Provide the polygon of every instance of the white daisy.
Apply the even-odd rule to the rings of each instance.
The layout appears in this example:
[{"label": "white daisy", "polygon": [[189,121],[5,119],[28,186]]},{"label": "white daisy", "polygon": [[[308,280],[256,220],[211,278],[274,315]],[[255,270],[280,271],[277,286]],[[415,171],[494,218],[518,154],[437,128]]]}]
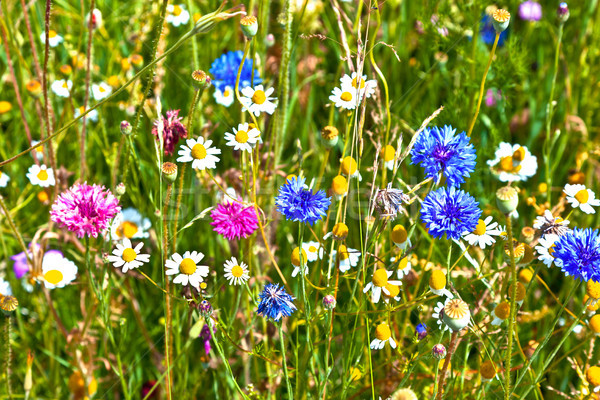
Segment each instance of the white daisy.
[{"label": "white daisy", "polygon": [[[398,279],[402,279],[404,277],[408,275],[412,268],[412,264],[408,261],[408,257],[404,257],[398,262],[397,273]],[[397,260],[394,256],[389,260],[393,263]]]},{"label": "white daisy", "polygon": [[463,234],[464,239],[472,246],[478,246],[483,249],[487,246],[491,246],[495,241],[494,236],[500,236],[501,231],[497,229],[499,223],[493,221],[493,216],[489,216],[484,220],[479,219],[476,227],[474,231],[470,233]]},{"label": "white daisy", "polygon": [[302,245],[303,249],[306,253],[308,262],[313,262],[319,259],[323,259],[324,248],[319,244],[321,243],[313,241],[308,242],[303,242]]},{"label": "white daisy", "polygon": [[437,304],[434,308],[434,312],[432,315],[433,318],[435,318],[439,329],[443,332],[447,330],[449,330],[449,328],[443,320],[444,308],[446,303],[450,301],[450,298],[446,298],[445,302],[444,303],[440,302],[437,302]]},{"label": "white daisy", "polygon": [[335,264],[338,251],[340,256],[339,262],[339,266],[340,272],[344,273],[348,271],[352,267],[356,267],[358,264],[360,256],[360,251],[352,248],[348,248],[344,245],[340,245],[337,251],[333,249],[332,255],[332,259]]},{"label": "white daisy", "polygon": [[206,140],[201,136],[197,139],[187,139],[185,145],[182,145],[178,153],[181,156],[176,160],[179,162],[192,162],[192,168],[200,170],[211,169],[216,168],[216,164],[220,159],[215,155],[220,154],[222,150],[212,147],[212,140]]},{"label": "white daisy", "polygon": [[189,284],[200,291],[200,283],[208,276],[209,272],[208,266],[201,265],[197,265],[204,257],[203,253],[195,251],[187,251],[183,254],[183,258],[179,253],[174,253],[171,257],[171,259],[166,260],[166,275],[176,275],[172,282],[186,286]]},{"label": "white daisy", "polygon": [[238,124],[237,130],[233,128],[233,133],[227,132],[225,134],[225,138],[227,141],[227,145],[232,147],[236,150],[240,150],[244,151],[251,152],[253,147],[255,146],[260,136],[260,132],[255,128],[250,128],[248,123]]},{"label": "white daisy", "polygon": [[41,142],[36,140],[32,140],[31,145],[36,147],[29,153],[33,156],[31,157],[35,157],[39,160],[37,161],[42,161],[44,157],[43,147],[45,146],[41,145],[39,146],[35,146]]},{"label": "white daisy", "polygon": [[332,231],[328,232],[323,236],[323,240],[328,240],[331,236],[334,240],[341,241],[345,240],[348,235],[349,230],[347,225],[343,222],[339,222],[334,225]]},{"label": "white daisy", "polygon": [[0,277],[0,297],[3,296],[8,296],[12,295],[12,292],[11,287],[9,282],[7,281],[2,277]]},{"label": "white daisy", "polygon": [[308,257],[303,245],[302,252],[302,260],[300,257],[300,252],[298,247],[294,248],[291,255],[291,263],[294,269],[291,275],[292,277],[296,277],[301,270],[301,267],[304,267],[304,275],[308,275]]},{"label": "white daisy", "polygon": [[33,164],[29,169],[26,175],[30,181],[34,185],[38,185],[42,187],[47,187],[55,185],[55,179],[54,174],[52,168],[48,168],[44,165],[39,165]]},{"label": "white daisy", "polygon": [[[59,44],[63,42],[63,37],[57,34],[57,32],[53,30],[49,30],[49,36],[48,40],[50,48],[51,47],[55,47],[59,45]],[[40,40],[44,45],[46,41],[46,37],[45,32],[42,32],[41,36],[40,34]]]},{"label": "white daisy", "polygon": [[357,90],[350,85],[342,85],[342,88],[336,87],[334,88],[329,98],[335,105],[338,108],[349,110],[355,109],[357,105],[357,97],[358,95]]},{"label": "white daisy", "polygon": [[381,157],[383,160],[384,166],[389,170],[393,170],[395,162],[395,158],[396,152],[393,146],[389,145],[386,145],[381,151]]},{"label": "white daisy", "polygon": [[367,283],[363,290],[363,293],[367,293],[371,289],[371,299],[373,303],[378,303],[381,297],[382,292],[388,296],[392,297],[392,295],[398,293],[392,293],[388,287],[389,285],[398,286],[402,285],[402,281],[393,280],[391,281],[387,279],[394,273],[392,271],[388,271],[383,268],[378,268],[373,274],[371,282]]},{"label": "white daisy", "polygon": [[53,82],[51,86],[51,89],[57,96],[67,98],[70,96],[70,91],[73,85],[72,80],[67,80],[61,79]]},{"label": "white daisy", "polygon": [[538,258],[541,262],[542,261],[549,269],[556,260],[553,255],[554,251],[555,244],[558,240],[559,236],[552,234],[547,234],[539,239],[538,244],[535,248],[539,255]]},{"label": "white daisy", "polygon": [[543,216],[538,216],[534,222],[533,227],[534,228],[542,231],[542,234],[555,234],[560,236],[571,231],[571,230],[568,226],[570,222],[569,220],[564,220],[560,217],[554,217],[550,210],[546,209]]},{"label": "white daisy", "polygon": [[235,96],[234,90],[230,86],[226,86],[223,91],[216,89],[213,95],[217,103],[227,107],[231,106],[234,102]]},{"label": "white daisy", "polygon": [[492,325],[497,326],[501,325],[505,320],[507,320],[510,314],[510,305],[507,301],[503,301],[496,306],[492,314],[493,314],[494,318],[492,322],[491,323]]},{"label": "white daisy", "polygon": [[519,181],[526,180],[537,172],[537,158],[531,154],[527,148],[518,144],[513,144],[502,142],[496,151],[494,160],[489,160],[488,164],[491,168],[492,172],[497,176],[500,181],[504,182]]},{"label": "white daisy", "polygon": [[595,199],[595,194],[591,189],[587,189],[585,185],[579,184],[572,185],[570,184],[566,184],[563,191],[566,195],[566,199],[573,208],[580,208],[584,213],[589,214],[595,214],[594,206],[600,206],[600,199]]},{"label": "white daisy", "polygon": [[176,27],[187,24],[189,22],[190,16],[189,12],[184,8],[186,7],[182,4],[178,5],[167,5],[167,11],[168,13],[166,17],[166,22],[170,23]]},{"label": "white daisy", "polygon": [[42,280],[46,288],[51,289],[63,287],[75,280],[77,272],[77,266],[71,261],[67,259],[58,251],[49,251],[44,254],[42,265]]},{"label": "white daisy", "polygon": [[340,78],[341,86],[350,86],[359,91],[361,99],[362,97],[370,98],[374,94],[377,86],[377,80],[367,80],[367,75],[363,75],[360,81],[360,90],[359,88],[358,75],[356,72],[352,72],[351,76],[345,74]]},{"label": "white daisy", "polygon": [[241,285],[249,280],[248,266],[243,262],[239,263],[235,257],[232,257],[231,260],[226,261],[224,265],[225,277],[228,281],[229,285]]},{"label": "white daisy", "polygon": [[379,350],[384,348],[386,342],[389,342],[390,346],[394,349],[396,348],[396,343],[392,337],[390,327],[385,323],[381,323],[376,327],[375,334],[375,338],[370,344],[370,348],[374,350]]},{"label": "white daisy", "polygon": [[441,269],[437,269],[432,271],[429,281],[429,286],[431,291],[435,294],[439,296],[445,296],[452,300],[453,296],[451,292],[445,288],[447,281],[445,273]]},{"label": "white daisy", "polygon": [[122,244],[118,243],[112,253],[114,255],[109,255],[107,258],[113,265],[116,269],[122,267],[122,272],[125,273],[130,270],[140,267],[145,263],[149,262],[150,258],[150,254],[140,254],[140,251],[143,246],[143,242],[138,243],[134,249],[131,242],[128,238],[124,238]]},{"label": "white daisy", "polygon": [[6,187],[9,181],[10,181],[10,177],[6,174],[1,171],[0,172],[0,187]]},{"label": "white daisy", "polygon": [[406,250],[405,249],[412,244],[408,238],[408,234],[404,226],[400,224],[396,224],[392,229],[391,237],[393,242],[396,246],[402,250]]},{"label": "white daisy", "polygon": [[242,112],[247,110],[252,113],[257,117],[259,116],[261,112],[265,112],[269,114],[273,114],[277,106],[272,100],[276,100],[276,97],[270,97],[274,90],[272,87],[265,90],[263,85],[257,85],[254,89],[249,86],[242,89],[241,103],[244,106]]},{"label": "white daisy", "polygon": [[92,84],[91,89],[92,94],[95,100],[99,101],[104,99],[109,96],[112,92],[112,88],[111,86],[104,82],[100,82],[99,84]]},{"label": "white daisy", "polygon": [[151,225],[150,219],[143,217],[139,211],[134,208],[129,207],[121,211],[115,218],[111,226],[111,234],[112,240],[131,239],[137,239],[148,238]]},{"label": "white daisy", "polygon": [[[87,120],[94,122],[98,122],[98,112],[96,109],[92,109],[86,116]],[[78,118],[85,110],[83,106],[74,109],[74,118]]]}]

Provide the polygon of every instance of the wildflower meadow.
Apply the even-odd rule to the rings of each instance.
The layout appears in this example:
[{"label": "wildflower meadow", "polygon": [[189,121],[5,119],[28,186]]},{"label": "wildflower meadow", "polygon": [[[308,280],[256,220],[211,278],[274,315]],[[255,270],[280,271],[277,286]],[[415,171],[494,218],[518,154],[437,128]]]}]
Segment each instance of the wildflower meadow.
[{"label": "wildflower meadow", "polygon": [[598,1],[508,0],[503,2],[399,0],[203,0],[1,0],[0,11],[0,399],[372,399],[376,400],[457,399],[600,399],[600,312],[600,116],[600,8]]}]

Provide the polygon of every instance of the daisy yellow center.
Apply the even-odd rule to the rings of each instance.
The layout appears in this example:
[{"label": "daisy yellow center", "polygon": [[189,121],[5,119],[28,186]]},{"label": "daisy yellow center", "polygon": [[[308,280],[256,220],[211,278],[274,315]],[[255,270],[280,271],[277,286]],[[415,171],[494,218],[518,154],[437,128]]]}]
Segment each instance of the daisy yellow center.
[{"label": "daisy yellow center", "polygon": [[587,190],[585,189],[584,189],[577,192],[574,197],[579,203],[584,204],[588,202],[589,198],[589,194]]},{"label": "daisy yellow center", "polygon": [[379,325],[378,325],[376,329],[375,334],[376,338],[382,341],[384,341],[388,340],[391,336],[391,331],[388,325],[383,323]]},{"label": "daisy yellow center", "polygon": [[509,315],[510,311],[510,305],[508,302],[504,301],[497,306],[496,307],[494,311],[495,315],[499,318],[503,320],[507,319]]},{"label": "daisy yellow center", "polygon": [[249,138],[247,132],[242,130],[238,130],[235,136],[235,140],[239,143],[243,143],[242,144],[247,142]]},{"label": "daisy yellow center", "polygon": [[37,196],[38,200],[43,203],[47,202],[49,200],[49,196],[48,195],[45,191],[42,191],[37,194]]},{"label": "daisy yellow center", "polygon": [[590,279],[587,283],[586,286],[586,293],[591,297],[594,299],[600,299],[600,283]]},{"label": "daisy yellow center", "polygon": [[176,5],[174,5],[173,11],[173,15],[175,16],[179,16],[182,12],[182,8],[180,6]]},{"label": "daisy yellow center", "polygon": [[405,269],[408,265],[408,259],[409,258],[405,257],[401,259],[398,265],[398,269],[402,269],[401,270]]},{"label": "daisy yellow center", "polygon": [[393,146],[389,145],[388,145],[384,148],[383,153],[383,157],[385,162],[388,162],[393,160],[395,155],[395,150]]},{"label": "daisy yellow center", "polygon": [[197,143],[192,147],[191,151],[191,155],[194,159],[201,160],[207,157],[207,152],[205,146],[199,143]]},{"label": "daisy yellow center", "polygon": [[[301,266],[300,253],[298,246],[293,251],[291,257],[291,259],[292,265],[297,266]],[[304,249],[302,249],[302,265],[305,265],[307,261],[307,257],[306,253]]]},{"label": "daisy yellow center", "polygon": [[62,85],[62,87],[68,89],[68,83],[65,81]]},{"label": "daisy yellow center", "polygon": [[378,269],[374,272],[372,281],[374,285],[380,287],[384,287],[387,285],[388,281],[388,277],[387,270],[380,268],[382,269]]},{"label": "daisy yellow center", "polygon": [[229,89],[225,89],[223,92],[223,96],[225,97],[229,97],[231,92],[230,91]]},{"label": "daisy yellow center", "polygon": [[385,286],[389,293],[389,297],[395,297],[399,294],[400,290],[400,289],[398,286],[387,283]]},{"label": "daisy yellow center", "polygon": [[130,221],[123,221],[125,222],[121,223],[117,229],[117,234],[122,237],[127,237],[125,238],[131,239],[138,231],[138,226],[134,223]]},{"label": "daisy yellow center", "polygon": [[[358,88],[358,84],[357,79],[359,77],[354,77],[352,81],[352,85],[354,88]],[[365,87],[365,83],[364,79],[361,78],[360,81],[360,89],[363,89]]]},{"label": "daisy yellow center", "polygon": [[512,156],[501,157],[499,164],[501,170],[507,172],[509,172],[513,170],[513,160]]},{"label": "daisy yellow center", "polygon": [[347,225],[341,222],[334,226],[332,232],[335,238],[342,239],[344,239],[348,234],[348,229]]},{"label": "daisy yellow center", "polygon": [[593,366],[588,369],[586,373],[586,377],[589,382],[593,387],[600,386],[600,367],[596,366]]},{"label": "daisy yellow center", "polygon": [[102,93],[106,92],[106,90],[103,86],[99,86],[99,90],[101,94]]},{"label": "daisy yellow center", "polygon": [[352,94],[349,92],[343,92],[340,97],[340,99],[347,102],[352,100]]},{"label": "daisy yellow center", "polygon": [[341,245],[338,250],[339,259],[341,260],[345,260],[349,258],[349,254],[346,246],[345,245]]},{"label": "daisy yellow center", "polygon": [[231,273],[234,277],[239,278],[243,275],[244,271],[243,270],[239,265],[235,265],[231,270]]},{"label": "daisy yellow center", "polygon": [[496,374],[496,370],[495,366],[492,361],[488,360],[481,364],[480,370],[481,376],[485,379],[490,379],[494,378]]},{"label": "daisy yellow center", "polygon": [[62,281],[63,279],[63,275],[61,271],[55,270],[50,270],[44,274],[44,279],[51,284],[55,285]]},{"label": "daisy yellow center", "polygon": [[480,219],[479,219],[476,227],[474,231],[472,232],[476,235],[480,236],[486,233],[486,226],[484,221]]},{"label": "daisy yellow center", "polygon": [[394,226],[393,230],[392,231],[392,240],[394,243],[401,244],[405,242],[406,242],[407,238],[408,237],[407,232],[403,225],[397,224],[399,225]]},{"label": "daisy yellow center", "polygon": [[435,290],[440,290],[446,287],[446,277],[444,273],[440,270],[434,270],[431,275],[430,278],[429,282],[429,286]]},{"label": "daisy yellow center", "polygon": [[337,195],[342,195],[346,193],[348,189],[348,185],[347,181],[345,177],[341,175],[337,175],[333,180],[332,184],[332,188],[333,192]]},{"label": "daisy yellow center", "polygon": [[554,224],[560,224],[564,221],[561,217],[557,217],[554,222],[556,223]]},{"label": "daisy yellow center", "polygon": [[311,245],[308,249],[309,249],[309,252],[314,253],[318,250],[317,249],[315,246]]},{"label": "daisy yellow center", "polygon": [[513,159],[519,162],[523,161],[525,157],[525,150],[523,147],[519,147],[515,152],[514,150],[513,156],[512,154]]},{"label": "daisy yellow center", "polygon": [[253,103],[258,104],[263,104],[266,100],[266,96],[264,91],[260,90],[256,90],[253,95],[252,98]]},{"label": "daisy yellow center", "polygon": [[553,257],[554,257],[553,254],[555,251],[556,244],[552,244],[548,249],[548,254]]},{"label": "daisy yellow center", "polygon": [[596,314],[589,320],[589,324],[591,329],[594,333],[600,333],[600,315]]},{"label": "daisy yellow center", "polygon": [[195,262],[190,258],[184,258],[180,264],[179,269],[182,274],[191,275],[196,271],[197,267]]},{"label": "daisy yellow center", "polygon": [[357,164],[356,160],[352,157],[351,156],[347,156],[342,160],[342,164],[341,166],[342,172],[346,175],[353,175],[357,170]]},{"label": "daisy yellow center", "polygon": [[49,38],[53,38],[57,36],[57,35],[56,31],[52,30],[49,30]]},{"label": "daisy yellow center", "polygon": [[48,180],[49,177],[46,169],[42,169],[38,172],[37,177],[40,181],[44,181]]},{"label": "daisy yellow center", "polygon": [[130,262],[136,259],[137,255],[137,253],[131,248],[127,248],[123,251],[122,258],[125,262]]}]

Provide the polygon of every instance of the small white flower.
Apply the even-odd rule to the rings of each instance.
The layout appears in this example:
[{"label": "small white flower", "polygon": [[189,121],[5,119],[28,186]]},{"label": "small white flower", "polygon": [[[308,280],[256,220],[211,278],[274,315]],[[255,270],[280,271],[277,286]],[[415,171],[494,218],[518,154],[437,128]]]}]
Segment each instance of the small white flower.
[{"label": "small white flower", "polygon": [[307,256],[308,262],[313,262],[318,259],[322,259],[324,251],[323,247],[321,246],[319,242],[312,241],[308,242],[303,242],[302,245],[303,250],[305,251]]},{"label": "small white flower", "polygon": [[231,106],[234,102],[235,96],[234,90],[230,86],[226,86],[223,91],[216,89],[213,95],[217,103],[227,107]]},{"label": "small white flower", "polygon": [[130,270],[140,267],[145,263],[149,262],[150,258],[150,254],[140,254],[140,251],[143,246],[143,242],[138,243],[134,249],[131,242],[128,238],[124,238],[122,244],[118,243],[112,253],[114,255],[110,255],[106,258],[112,263],[115,268],[122,268],[122,272],[125,273]]},{"label": "small white flower", "polygon": [[235,257],[232,257],[231,260],[226,261],[224,265],[225,277],[228,281],[229,285],[241,285],[249,280],[248,266],[243,262],[239,263]]},{"label": "small white flower", "polygon": [[115,218],[111,226],[111,234],[112,240],[131,239],[141,239],[148,238],[151,225],[150,219],[144,217],[134,208],[130,207],[121,211]]},{"label": "small white flower", "polygon": [[388,170],[393,171],[395,162],[396,160],[396,151],[393,146],[389,145],[386,145],[381,151],[381,157],[383,161],[384,165]]},{"label": "small white flower", "polygon": [[[412,268],[412,264],[408,261],[408,257],[404,257],[398,262],[397,273],[398,279],[402,279],[403,278],[409,274]],[[394,256],[389,260],[393,263],[397,260]]]},{"label": "small white flower", "polygon": [[200,170],[211,169],[216,168],[216,164],[220,159],[215,155],[220,154],[222,150],[212,147],[212,140],[206,140],[201,136],[196,139],[187,139],[185,145],[182,145],[178,153],[181,156],[176,160],[179,162],[192,162],[192,168]]},{"label": "small white flower", "polygon": [[350,85],[342,85],[342,88],[336,87],[334,88],[331,95],[329,97],[330,101],[334,103],[337,108],[342,108],[348,110],[352,110],[356,108],[358,99],[357,101],[358,94],[357,90]]},{"label": "small white flower", "polygon": [[1,171],[0,172],[0,186],[1,188],[6,187],[9,181],[10,181],[10,177],[6,174]]},{"label": "small white flower", "polygon": [[42,161],[44,157],[44,146],[42,145],[38,146],[36,146],[36,145],[41,142],[36,140],[32,140],[31,145],[36,147],[29,153],[33,156],[31,157],[35,157],[39,160],[37,161]]},{"label": "small white flower", "polygon": [[184,285],[185,286],[190,285],[200,292],[200,283],[208,276],[209,272],[208,266],[201,265],[197,265],[204,257],[203,253],[200,253],[196,251],[187,251],[183,254],[183,258],[179,253],[174,253],[171,257],[171,259],[166,260],[165,267],[167,268],[166,273],[167,276],[176,275],[172,283]]},{"label": "small white flower", "polygon": [[501,182],[523,181],[534,175],[537,170],[537,158],[531,154],[527,148],[518,144],[513,145],[502,141],[495,153],[495,159],[487,161],[492,171]]},{"label": "small white flower", "polygon": [[70,96],[70,91],[73,85],[72,80],[67,80],[61,79],[53,82],[51,86],[51,89],[57,96],[67,98]]},{"label": "small white flower", "polygon": [[496,306],[492,314],[494,318],[491,324],[495,326],[501,325],[504,321],[508,319],[510,315],[510,305],[507,301],[503,301]]},{"label": "small white flower", "polygon": [[[103,19],[102,14],[100,10],[96,8],[94,8],[91,14],[92,18],[91,25],[92,23],[92,29],[97,29],[103,26]],[[90,13],[88,13],[85,20],[86,22],[86,27],[88,27],[90,23]]]},{"label": "small white flower", "polygon": [[[94,122],[98,122],[98,112],[96,109],[92,109],[86,116],[87,120]],[[78,118],[85,111],[83,106],[74,109],[74,118]]]},{"label": "small white flower", "polygon": [[554,262],[560,260],[555,260],[554,256],[553,256],[555,244],[558,240],[559,236],[552,234],[547,234],[540,238],[538,242],[539,243],[535,248],[539,255],[538,258],[541,261],[549,268],[551,267]]},{"label": "small white flower", "polygon": [[352,267],[357,267],[360,256],[360,251],[352,248],[348,248],[344,245],[340,245],[338,251],[333,250],[332,255],[332,260],[335,265],[337,255],[339,250],[340,257],[339,266],[340,272],[344,273],[348,271]]},{"label": "small white flower", "polygon": [[8,296],[12,295],[12,292],[11,287],[9,282],[7,281],[2,277],[0,277],[0,295],[3,296]]},{"label": "small white flower", "polygon": [[446,303],[450,301],[450,298],[446,298],[444,303],[440,302],[437,302],[437,304],[434,308],[434,312],[432,315],[433,318],[435,318],[439,329],[443,332],[447,330],[449,330],[449,328],[443,320],[444,308]]},{"label": "small white flower", "polygon": [[381,323],[376,327],[375,334],[375,338],[370,344],[370,348],[374,350],[379,350],[384,348],[386,342],[389,342],[390,346],[394,349],[397,347],[396,343],[392,337],[390,327],[385,323]]},{"label": "small white flower", "polygon": [[105,82],[101,82],[98,84],[92,84],[91,88],[92,94],[95,100],[99,101],[104,99],[109,96],[112,92],[112,87],[106,83]]},{"label": "small white flower", "polygon": [[46,288],[51,289],[63,287],[75,280],[77,272],[77,266],[71,261],[67,259],[58,251],[52,251],[45,252],[42,263],[42,280]]},{"label": "small white flower", "polygon": [[227,132],[225,134],[225,138],[227,141],[227,145],[232,147],[236,150],[251,152],[260,138],[260,132],[255,128],[250,128],[248,123],[238,124],[237,130],[233,128],[233,133]]},{"label": "small white flower", "polygon": [[187,24],[189,22],[190,16],[189,12],[184,8],[186,7],[182,4],[178,5],[167,5],[167,11],[168,13],[166,17],[166,22],[170,23],[176,27]]},{"label": "small white flower", "polygon": [[[59,44],[63,42],[63,37],[59,35],[53,30],[49,30],[49,36],[48,40],[50,48],[51,47],[55,47],[59,45]],[[45,32],[42,32],[41,36],[40,34],[40,39],[43,44],[45,44],[46,40]]]},{"label": "small white flower", "polygon": [[38,185],[42,187],[47,187],[55,185],[55,179],[54,174],[52,168],[48,168],[43,164],[39,166],[34,163],[29,169],[26,175],[30,181],[34,185]]},{"label": "small white flower", "polygon": [[595,212],[593,207],[600,206],[600,199],[595,199],[595,194],[591,189],[587,189],[585,185],[579,184],[572,185],[567,183],[563,191],[567,195],[566,199],[573,208],[580,208],[584,213],[589,214],[594,214]]},{"label": "small white flower", "polygon": [[244,106],[242,112],[247,110],[252,113],[257,117],[259,116],[261,112],[265,112],[269,114],[273,114],[277,106],[272,100],[276,100],[276,97],[269,97],[274,93],[274,88],[264,89],[263,85],[257,85],[254,89],[249,86],[242,89],[241,103]]},{"label": "small white flower", "polygon": [[377,85],[377,80],[367,80],[367,75],[363,75],[360,81],[360,90],[359,87],[358,76],[356,72],[352,72],[351,76],[345,74],[340,78],[341,86],[350,86],[359,91],[360,97],[363,98],[363,97],[370,98],[375,92]]},{"label": "small white flower", "polygon": [[484,250],[486,246],[490,246],[495,242],[495,238],[492,236],[500,236],[501,231],[497,229],[499,223],[493,221],[493,216],[489,216],[484,220],[478,220],[478,223],[474,231],[470,233],[465,233],[463,236],[468,243],[473,246],[478,246]]},{"label": "small white flower", "polygon": [[[402,282],[397,280],[387,280],[393,273],[392,271],[388,271],[383,268],[378,268],[373,274],[372,281],[367,284],[363,289],[363,293],[367,293],[371,289],[371,299],[373,303],[378,303],[381,297],[382,292],[389,297],[395,298],[399,292],[398,287],[402,285]],[[392,288],[389,286],[396,286],[396,288]]]},{"label": "small white flower", "polygon": [[397,223],[392,229],[391,237],[392,241],[396,246],[402,250],[406,250],[405,249],[412,244],[408,238],[408,233],[403,225]]}]

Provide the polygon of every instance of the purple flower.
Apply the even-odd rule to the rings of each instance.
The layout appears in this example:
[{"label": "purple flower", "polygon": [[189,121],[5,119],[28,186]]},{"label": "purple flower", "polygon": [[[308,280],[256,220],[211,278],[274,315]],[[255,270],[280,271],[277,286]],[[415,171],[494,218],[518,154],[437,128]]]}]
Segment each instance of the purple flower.
[{"label": "purple flower", "polygon": [[216,232],[222,235],[229,240],[235,239],[246,238],[252,234],[258,227],[258,221],[256,212],[253,206],[244,207],[239,201],[233,201],[227,204],[220,204],[210,213],[213,220],[211,224]]},{"label": "purple flower", "polygon": [[491,88],[487,90],[485,97],[485,103],[487,107],[495,107],[497,104],[502,98],[501,93],[501,91],[494,88]]},{"label": "purple flower", "polygon": [[[21,252],[10,257],[14,261],[13,268],[14,273],[17,279],[20,279],[28,273],[30,269],[25,252]],[[35,249],[32,249],[32,245],[30,243],[28,252],[31,259],[32,255],[32,250],[37,252],[39,248],[39,245],[35,244]]]},{"label": "purple flower", "polygon": [[109,227],[110,220],[119,212],[121,208],[118,201],[110,191],[102,186],[96,185],[90,185],[85,184],[76,184],[57,198],[50,212],[52,221],[74,233],[80,238],[86,235],[96,237],[103,232]]},{"label": "purple flower", "polygon": [[540,4],[534,1],[529,0],[520,4],[519,9],[519,15],[521,19],[528,21],[539,21],[542,16],[542,8]]},{"label": "purple flower", "polygon": [[[212,338],[212,333],[207,323],[202,328],[201,332],[199,336],[202,341],[203,341],[206,355],[209,355],[211,348],[210,342]],[[214,331],[216,332],[216,328]]]},{"label": "purple flower", "polygon": [[[180,121],[184,118],[178,116],[179,110],[170,110],[166,112],[166,117],[163,121],[163,141],[164,151],[166,155],[171,155],[173,152],[180,138],[187,138],[187,130],[184,125]],[[154,121],[154,126],[151,133],[159,140],[158,133],[158,127],[160,122],[160,118]]]}]

